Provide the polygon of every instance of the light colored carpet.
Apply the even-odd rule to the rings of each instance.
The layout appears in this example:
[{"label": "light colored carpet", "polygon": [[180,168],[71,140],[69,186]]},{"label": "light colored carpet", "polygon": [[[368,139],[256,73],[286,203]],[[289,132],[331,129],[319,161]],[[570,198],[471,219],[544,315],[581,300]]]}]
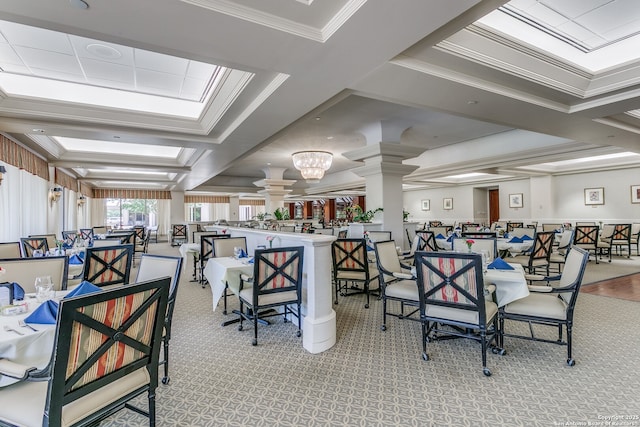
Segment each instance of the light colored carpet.
[{"label": "light colored carpet", "polygon": [[583,285],[589,284],[616,277],[624,276],[640,272],[640,257],[636,256],[632,256],[628,258],[614,255],[610,264],[607,257],[603,259],[599,260],[599,264],[596,264],[592,256],[591,259],[587,265],[583,282]]},{"label": "light colored carpet", "polygon": [[[479,344],[466,340],[441,341],[429,344],[430,362],[422,361],[419,323],[389,318],[387,332],[381,332],[381,302],[373,299],[370,310],[363,309],[363,295],[342,298],[336,308],[338,322],[337,345],[322,354],[312,355],[304,350],[293,326],[280,321],[260,328],[258,347],[251,346],[251,327],[239,332],[235,326],[221,327],[220,323],[229,317],[211,310],[211,290],[190,282],[191,265],[181,281],[174,321],[174,336],[171,342],[171,383],[158,386],[158,426],[552,426],[561,423],[597,422],[609,415],[640,415],[640,359],[637,352],[640,347],[640,304],[633,302],[582,294],[579,298],[575,316],[574,351],[576,367],[566,366],[566,347],[506,338],[507,356],[488,354],[488,365],[494,374],[490,378],[482,375]],[[125,409],[104,422],[103,426],[148,426],[145,418]],[[177,254],[177,249],[163,245],[151,251]],[[524,331],[525,325],[507,322],[508,331]],[[556,329],[546,329],[544,336],[555,337]]]}]

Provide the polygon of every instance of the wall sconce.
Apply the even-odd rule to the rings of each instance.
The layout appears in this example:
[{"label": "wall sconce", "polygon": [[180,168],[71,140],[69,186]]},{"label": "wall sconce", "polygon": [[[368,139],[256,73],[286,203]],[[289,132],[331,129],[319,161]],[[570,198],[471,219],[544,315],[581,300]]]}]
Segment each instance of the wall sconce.
[{"label": "wall sconce", "polygon": [[6,173],[6,169],[4,165],[0,165],[0,186],[1,184],[3,179],[3,175]]},{"label": "wall sconce", "polygon": [[58,201],[62,195],[63,191],[62,187],[57,186],[52,188],[51,188],[49,192],[49,198],[52,203]]},{"label": "wall sconce", "polygon": [[77,201],[79,207],[82,207],[86,202],[86,198],[85,196],[81,194],[78,198]]}]

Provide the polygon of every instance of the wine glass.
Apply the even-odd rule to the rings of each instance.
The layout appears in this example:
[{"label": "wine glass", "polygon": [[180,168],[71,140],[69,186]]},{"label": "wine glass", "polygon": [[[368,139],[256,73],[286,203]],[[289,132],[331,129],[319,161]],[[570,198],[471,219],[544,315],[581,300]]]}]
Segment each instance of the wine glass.
[{"label": "wine glass", "polygon": [[39,303],[41,303],[53,297],[53,286],[51,276],[38,276],[35,280],[36,298]]}]

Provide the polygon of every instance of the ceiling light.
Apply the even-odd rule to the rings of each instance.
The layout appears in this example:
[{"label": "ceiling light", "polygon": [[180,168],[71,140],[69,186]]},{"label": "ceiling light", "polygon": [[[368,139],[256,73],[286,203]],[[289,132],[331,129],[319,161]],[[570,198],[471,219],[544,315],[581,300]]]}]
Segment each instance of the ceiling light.
[{"label": "ceiling light", "polygon": [[74,8],[83,9],[87,9],[89,8],[89,4],[82,0],[69,0],[69,2]]},{"label": "ceiling light", "polygon": [[301,151],[292,154],[293,163],[295,168],[301,171],[302,177],[309,182],[318,182],[324,175],[325,171],[331,167],[333,154],[331,153],[323,151]]}]

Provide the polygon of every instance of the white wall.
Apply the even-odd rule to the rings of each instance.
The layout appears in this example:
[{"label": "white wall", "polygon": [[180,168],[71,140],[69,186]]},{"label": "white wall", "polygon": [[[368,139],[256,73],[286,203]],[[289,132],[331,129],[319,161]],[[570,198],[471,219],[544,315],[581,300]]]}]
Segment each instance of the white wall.
[{"label": "white wall", "polygon": [[[640,222],[640,203],[631,204],[631,185],[640,185],[640,168],[595,172],[589,172],[567,175],[535,177],[497,183],[499,190],[500,220],[516,220],[546,222],[573,222],[580,220],[611,222]],[[486,191],[469,185],[416,191],[408,191],[404,193],[404,207],[411,213],[411,220],[421,222],[432,220],[443,220],[446,224],[458,221],[471,221],[480,217],[486,198]],[[604,188],[604,205],[588,206],[584,204],[584,188]],[[523,208],[509,208],[509,194],[523,193]],[[443,197],[452,197],[454,210],[442,210]],[[431,211],[421,211],[421,200],[430,199]]]}]

